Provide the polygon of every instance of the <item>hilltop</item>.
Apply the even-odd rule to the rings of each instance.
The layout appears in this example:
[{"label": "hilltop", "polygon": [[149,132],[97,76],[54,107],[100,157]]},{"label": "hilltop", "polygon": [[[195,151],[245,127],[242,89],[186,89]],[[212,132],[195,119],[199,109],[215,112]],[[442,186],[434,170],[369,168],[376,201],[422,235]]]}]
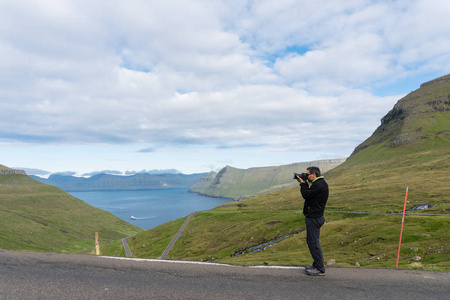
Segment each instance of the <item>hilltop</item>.
[{"label": "hilltop", "polygon": [[196,184],[191,187],[189,191],[212,197],[217,197],[230,198],[234,200],[241,200],[291,187],[296,186],[298,181],[293,180],[293,172],[300,173],[305,172],[307,167],[312,166],[319,166],[323,173],[337,166],[345,161],[345,159],[330,159],[328,160],[319,160],[308,162],[302,162],[279,166],[269,167],[260,167],[245,169],[240,169],[227,166],[218,172],[211,172],[199,180]]},{"label": "hilltop", "polygon": [[[16,170],[0,165],[0,217],[2,221],[0,227],[0,248],[11,250],[81,253],[91,253],[95,248],[94,233],[98,231],[101,247],[104,249],[125,237],[142,231],[142,229],[128,223],[108,212],[94,207],[68,194],[55,186],[47,185],[34,180],[20,170]],[[120,254],[120,249],[116,244],[111,251],[116,254]]]},{"label": "hilltop", "polygon": [[[356,147],[351,156],[342,164],[325,174],[330,187],[330,198],[327,205],[326,218],[327,222],[322,229],[321,243],[326,261],[336,259],[336,265],[347,266],[355,265],[393,268],[395,266],[406,187],[409,186],[407,209],[411,209],[420,204],[428,204],[428,209],[407,213],[399,265],[402,268],[412,268],[445,271],[450,271],[450,238],[447,231],[450,226],[449,175],[450,161],[450,74],[425,84],[398,101],[391,111],[381,120],[381,124],[368,139]],[[305,242],[304,219],[301,213],[302,201],[298,187],[294,187],[220,206],[209,212],[198,213],[189,223],[169,255],[169,259],[199,260],[238,264],[268,264],[287,265],[310,264],[311,258]],[[178,219],[137,235],[128,241],[134,256],[158,258],[185,219]]]}]

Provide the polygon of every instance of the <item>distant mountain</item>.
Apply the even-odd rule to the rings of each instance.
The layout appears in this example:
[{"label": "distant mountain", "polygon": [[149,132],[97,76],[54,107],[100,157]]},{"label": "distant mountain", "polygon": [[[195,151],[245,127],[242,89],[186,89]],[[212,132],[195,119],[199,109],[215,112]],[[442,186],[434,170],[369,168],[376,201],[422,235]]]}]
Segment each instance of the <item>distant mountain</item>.
[{"label": "distant mountain", "polygon": [[147,173],[148,174],[176,174],[181,172],[175,169],[156,169],[148,170],[144,169],[140,171],[127,171],[123,174],[126,175],[131,175]]},{"label": "distant mountain", "polygon": [[[105,174],[118,175],[122,175],[122,173],[121,171],[113,170],[104,170],[100,171],[94,171],[89,173],[85,173],[80,176],[87,177],[89,177],[95,175],[104,173]],[[75,175],[74,173],[73,175]],[[128,175],[127,173],[126,175]]]},{"label": "distant mountain", "polygon": [[[175,169],[156,169],[148,170],[144,169],[140,171],[128,171],[128,170],[124,172],[116,170],[110,170],[94,171],[87,173],[80,174],[83,177],[88,177],[99,174],[122,175],[130,176],[131,175],[148,173],[146,174],[176,174],[181,172]],[[12,167],[15,169],[23,170],[29,175],[36,175],[42,177],[47,177],[52,174],[51,172],[45,170],[30,168],[16,167]],[[73,171],[67,171],[54,173],[53,174],[73,175],[74,177],[77,173]]]},{"label": "distant mountain", "polygon": [[87,178],[83,177],[68,176],[63,174],[51,174],[48,179],[41,178],[36,176],[29,176],[43,183],[54,185],[66,191],[83,191],[106,190],[136,190],[159,189],[189,188],[207,173],[192,174],[188,175],[179,173],[175,174],[138,174],[130,176],[121,176],[101,173]]},{"label": "distant mountain", "polygon": [[83,177],[89,177],[94,175],[101,174],[120,175],[124,175],[128,176],[138,174],[145,174],[143,173],[152,174],[175,174],[180,173],[178,170],[174,169],[160,169],[146,170],[144,169],[140,171],[126,171],[123,173],[122,171],[114,170],[92,171],[94,172],[86,173],[82,174]]},{"label": "distant mountain", "polygon": [[307,167],[312,166],[318,166],[323,173],[337,166],[345,161],[345,159],[330,159],[328,160],[320,160],[309,162],[303,162],[286,165],[271,167],[261,167],[245,169],[239,169],[227,166],[218,172],[211,172],[206,175],[190,188],[190,192],[206,195],[212,197],[217,197],[230,198],[236,200],[240,200],[294,186],[298,184],[293,178],[293,172],[299,173],[305,172]]}]

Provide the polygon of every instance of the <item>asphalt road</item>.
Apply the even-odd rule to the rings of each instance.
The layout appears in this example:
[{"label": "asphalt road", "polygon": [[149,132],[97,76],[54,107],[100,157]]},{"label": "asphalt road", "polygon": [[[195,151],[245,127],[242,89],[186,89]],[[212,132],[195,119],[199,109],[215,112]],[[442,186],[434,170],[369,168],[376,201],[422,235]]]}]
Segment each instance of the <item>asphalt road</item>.
[{"label": "asphalt road", "polygon": [[450,273],[408,270],[381,269],[344,268],[328,267],[326,276],[316,277],[306,276],[302,267],[284,268],[261,268],[241,267],[213,264],[197,264],[168,261],[119,259],[97,256],[45,253],[19,252],[0,250],[0,299],[176,299],[341,299],[450,299]]}]

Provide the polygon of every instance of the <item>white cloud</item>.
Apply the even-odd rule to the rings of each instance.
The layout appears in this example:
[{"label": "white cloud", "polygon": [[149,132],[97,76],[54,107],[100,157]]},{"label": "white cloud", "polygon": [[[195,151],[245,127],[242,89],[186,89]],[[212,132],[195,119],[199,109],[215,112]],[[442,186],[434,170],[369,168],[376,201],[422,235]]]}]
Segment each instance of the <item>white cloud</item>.
[{"label": "white cloud", "polygon": [[[419,86],[414,86],[409,90],[391,88],[399,81],[445,75],[450,67],[450,28],[447,24],[450,5],[424,1],[296,1],[165,1],[161,2],[129,1],[41,1],[1,2],[0,14],[0,128],[0,144],[14,150],[14,145],[72,145],[133,145],[135,149],[153,149],[145,155],[157,155],[159,150],[188,152],[192,149],[236,149],[256,151],[261,158],[264,153],[287,153],[302,153],[310,148],[311,141],[331,155],[347,155],[378,126],[380,119],[402,95]],[[217,165],[217,161],[234,161],[230,156],[197,163],[202,166]],[[377,96],[379,90],[389,86],[393,91],[386,97]],[[149,169],[181,168],[175,166],[145,166]],[[117,169],[113,166],[105,165],[97,169]]]}]

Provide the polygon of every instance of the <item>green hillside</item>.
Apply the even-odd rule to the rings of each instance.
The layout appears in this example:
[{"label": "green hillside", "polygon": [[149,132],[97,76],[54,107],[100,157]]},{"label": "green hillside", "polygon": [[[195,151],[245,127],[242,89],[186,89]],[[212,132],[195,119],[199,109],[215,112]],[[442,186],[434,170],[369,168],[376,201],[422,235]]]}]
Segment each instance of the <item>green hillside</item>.
[{"label": "green hillside", "polygon": [[303,162],[271,167],[260,167],[245,169],[240,169],[227,166],[217,173],[211,172],[201,179],[194,185],[190,188],[190,192],[193,192],[212,197],[219,197],[228,198],[236,200],[241,200],[295,186],[297,182],[293,178],[293,172],[299,173],[304,172],[307,167],[314,165],[318,166],[325,172],[341,164],[346,159],[330,159],[328,160],[320,160],[309,162]]},{"label": "green hillside", "polygon": [[351,165],[369,163],[375,161],[381,161],[394,157],[421,152],[434,151],[440,149],[448,149],[450,136],[450,120],[449,116],[450,106],[450,74],[426,83],[422,84],[421,88],[409,94],[400,100],[388,114],[382,118],[381,124],[369,138],[357,147],[346,164]]},{"label": "green hillside", "polygon": [[[450,180],[450,74],[425,84],[399,101],[383,119],[379,128],[366,141],[359,145],[345,163],[327,173],[326,178],[330,187],[330,196],[325,217],[328,222],[322,227],[321,243],[326,261],[334,259],[337,266],[353,266],[357,263],[364,267],[384,267],[395,268],[406,187],[409,187],[407,209],[423,204],[429,204],[430,208],[408,213],[405,219],[399,267],[445,271],[450,271],[450,237],[448,233],[450,226]],[[305,242],[304,219],[301,213],[302,201],[298,186],[245,200],[222,205],[209,212],[198,213],[190,222],[170,253],[169,259],[198,260],[240,264],[311,265],[310,254]],[[132,254],[139,257],[159,257],[183,221],[180,219],[139,234],[130,240]],[[273,246],[258,252],[251,248],[278,238]]]},{"label": "green hillside", "polygon": [[[142,230],[105,211],[94,207],[78,199],[55,187],[38,182],[23,174],[16,174],[6,175],[0,174],[0,248],[9,250],[63,252],[76,253],[91,253],[95,250],[94,235],[98,231],[100,242],[99,242],[102,254],[120,255],[123,250],[114,243],[129,235],[138,233]],[[4,166],[0,165],[0,170],[12,170]]]},{"label": "green hillside", "polygon": [[[344,164],[333,170],[329,174],[331,181],[335,186],[334,195],[337,201],[333,201],[334,208],[347,209],[352,205],[356,208],[367,211],[398,211],[402,203],[398,203],[395,199],[401,199],[407,185],[410,191],[408,208],[420,204],[429,204],[434,207],[428,211],[439,213],[448,213],[450,209],[450,187],[449,182],[450,174],[450,74],[425,84],[419,89],[402,98],[386,116],[381,120],[381,124],[369,138],[356,148],[354,152]],[[350,188],[352,195],[347,195]],[[352,174],[351,179],[346,175]],[[350,199],[352,204],[346,203]]]}]

